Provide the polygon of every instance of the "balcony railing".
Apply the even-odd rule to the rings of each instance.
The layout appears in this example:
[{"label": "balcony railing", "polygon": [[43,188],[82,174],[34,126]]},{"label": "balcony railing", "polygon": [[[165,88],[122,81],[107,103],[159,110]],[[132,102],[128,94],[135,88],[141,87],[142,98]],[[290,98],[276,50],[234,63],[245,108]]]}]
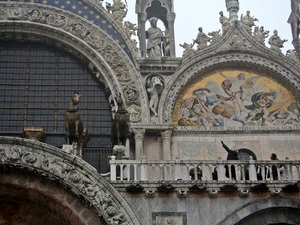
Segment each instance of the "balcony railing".
[{"label": "balcony railing", "polygon": [[212,160],[203,160],[199,161],[191,160],[190,161],[177,159],[172,161],[148,161],[144,159],[142,160],[115,160],[113,156],[110,162],[110,178],[112,182],[124,181],[136,182],[145,181],[149,182],[172,181],[191,181],[195,180],[208,181],[231,181],[235,180],[236,182],[253,181],[300,181],[300,161],[291,160],[263,161],[250,160],[246,161]]}]

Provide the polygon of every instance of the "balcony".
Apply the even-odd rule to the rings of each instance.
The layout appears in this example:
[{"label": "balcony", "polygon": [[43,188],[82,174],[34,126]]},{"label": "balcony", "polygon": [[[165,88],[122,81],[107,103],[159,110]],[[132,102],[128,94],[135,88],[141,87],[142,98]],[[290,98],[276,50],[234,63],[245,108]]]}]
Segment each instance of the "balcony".
[{"label": "balcony", "polygon": [[244,161],[212,160],[195,160],[185,161],[177,159],[173,161],[147,161],[146,159],[140,160],[117,160],[112,156],[110,163],[110,181],[112,185],[120,191],[138,192],[143,191],[149,192],[158,191],[175,191],[183,193],[189,191],[207,191],[211,194],[221,191],[239,191],[241,195],[252,191],[270,191],[274,194],[284,191],[288,192],[295,191],[299,191],[300,169],[299,171],[300,161],[291,160],[263,161],[250,160]]}]

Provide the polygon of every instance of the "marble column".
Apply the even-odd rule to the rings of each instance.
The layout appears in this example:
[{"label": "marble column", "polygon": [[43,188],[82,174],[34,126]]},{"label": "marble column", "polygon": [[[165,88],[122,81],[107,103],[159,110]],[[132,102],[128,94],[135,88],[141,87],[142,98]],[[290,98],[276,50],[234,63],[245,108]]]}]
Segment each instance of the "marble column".
[{"label": "marble column", "polygon": [[170,160],[172,159],[171,146],[171,142],[172,130],[168,130],[161,132],[161,133],[163,144],[163,160]]},{"label": "marble column", "polygon": [[140,48],[141,56],[143,57],[147,57],[146,44],[146,25],[147,17],[147,13],[144,13],[140,15],[139,28],[139,38]]},{"label": "marble column", "polygon": [[145,131],[145,129],[139,128],[134,128],[133,131],[135,134],[135,159],[137,160],[141,160],[143,157],[144,152],[143,149],[143,143]]},{"label": "marble column", "polygon": [[169,33],[170,49],[170,57],[176,57],[176,55],[175,48],[176,50],[175,43],[175,37],[174,33],[175,33],[174,29],[175,13],[171,13],[167,15],[168,27]]}]

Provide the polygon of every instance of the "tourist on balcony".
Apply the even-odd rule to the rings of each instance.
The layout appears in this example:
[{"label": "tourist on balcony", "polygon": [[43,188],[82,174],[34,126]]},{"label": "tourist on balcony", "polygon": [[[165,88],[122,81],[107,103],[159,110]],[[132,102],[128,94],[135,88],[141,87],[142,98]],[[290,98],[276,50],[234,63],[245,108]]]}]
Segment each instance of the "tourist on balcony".
[{"label": "tourist on balcony", "polygon": [[189,174],[191,178],[191,180],[196,180],[194,179],[201,180],[202,176],[202,170],[200,166],[198,164],[196,168],[197,174],[197,179],[196,177],[195,170],[194,168],[190,169]]},{"label": "tourist on balcony", "polygon": [[[239,160],[238,155],[238,150],[236,149],[232,150],[227,147],[224,143],[225,142],[221,141],[223,148],[227,151],[228,155],[227,156],[227,160]],[[236,180],[236,175],[235,166],[233,165],[231,165],[231,179]],[[226,173],[225,171],[225,175],[228,179],[230,177],[228,165],[225,165]]]},{"label": "tourist on balcony", "polygon": [[[277,180],[279,179],[278,170],[278,165],[273,165],[272,164],[271,169],[268,170],[268,173],[267,178],[270,178],[270,172],[272,172],[273,180]],[[285,167],[283,165],[279,165],[279,172],[281,180],[284,179],[285,179]],[[270,157],[271,160],[280,160],[276,157],[278,156],[274,153],[272,153]]]}]

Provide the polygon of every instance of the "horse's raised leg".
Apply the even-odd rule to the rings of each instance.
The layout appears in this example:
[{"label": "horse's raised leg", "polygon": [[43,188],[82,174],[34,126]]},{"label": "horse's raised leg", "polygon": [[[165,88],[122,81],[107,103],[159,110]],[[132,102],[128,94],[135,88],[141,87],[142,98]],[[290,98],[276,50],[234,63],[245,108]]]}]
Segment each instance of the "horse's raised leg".
[{"label": "horse's raised leg", "polygon": [[70,135],[69,126],[68,122],[65,123],[65,128],[66,134],[67,144],[71,144],[68,142],[70,142],[70,138],[69,140]]},{"label": "horse's raised leg", "polygon": [[117,138],[117,144],[120,145],[120,130],[119,123],[116,124]]},{"label": "horse's raised leg", "polygon": [[78,139],[79,137],[78,127],[79,125],[79,120],[76,120],[75,123],[75,138]]}]

